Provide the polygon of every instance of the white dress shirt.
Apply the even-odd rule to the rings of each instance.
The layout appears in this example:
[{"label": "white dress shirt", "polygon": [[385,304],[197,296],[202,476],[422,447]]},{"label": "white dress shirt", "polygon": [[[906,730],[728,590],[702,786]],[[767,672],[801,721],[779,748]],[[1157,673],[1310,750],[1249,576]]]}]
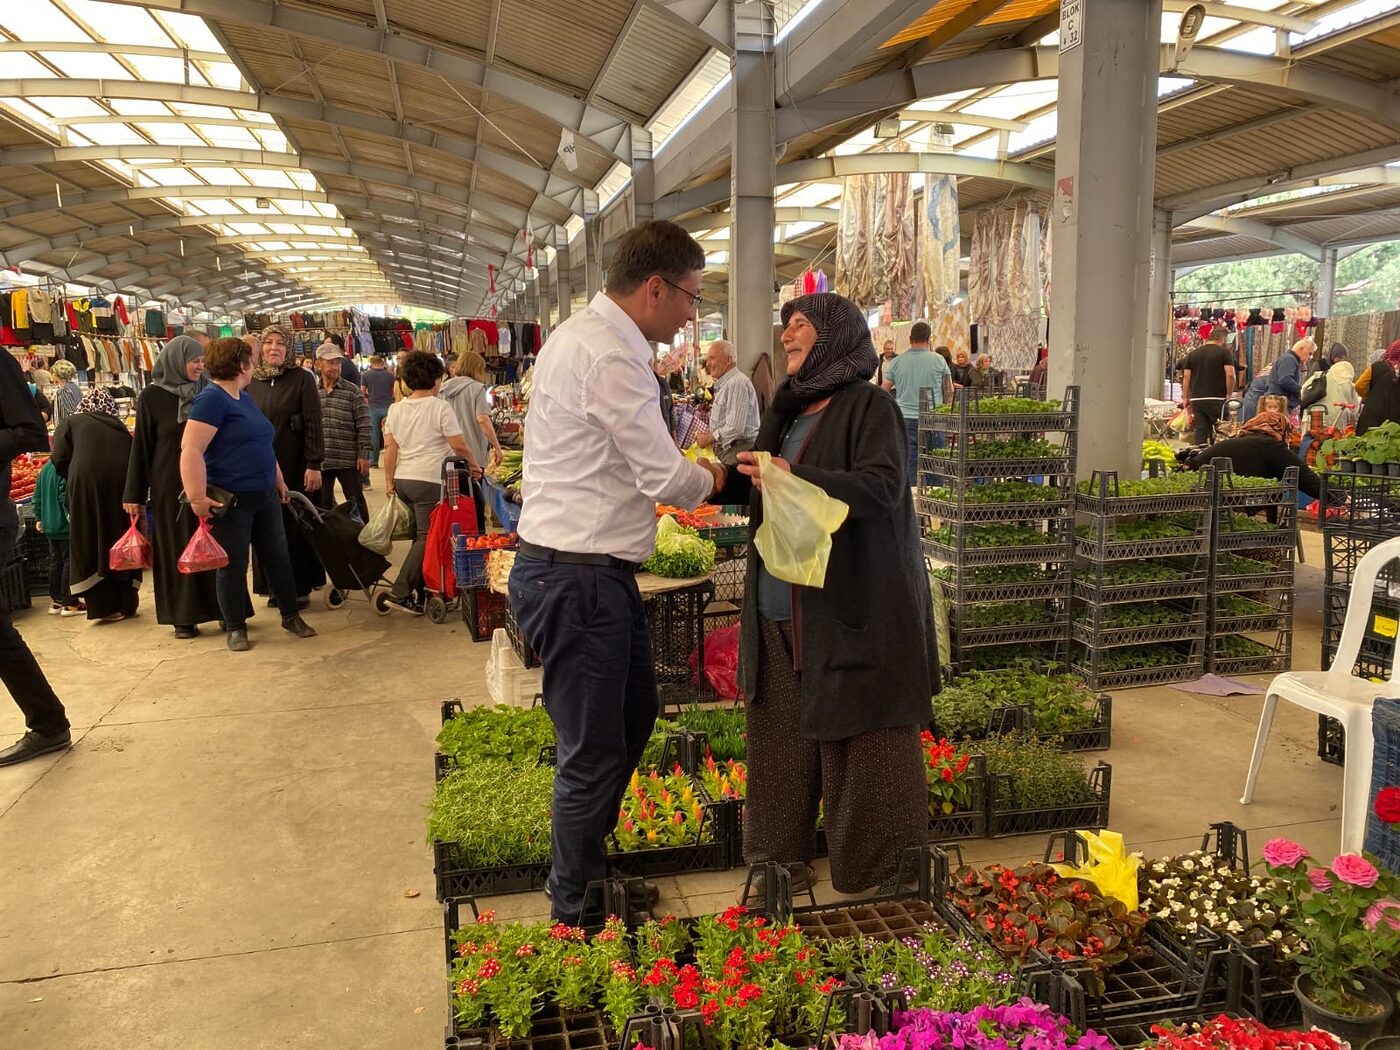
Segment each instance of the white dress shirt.
[{"label": "white dress shirt", "polygon": [[757,397],[751,380],[736,366],[732,366],[714,382],[714,398],[710,415],[710,431],[716,445],[723,449],[740,440],[753,442],[758,434],[760,419]]},{"label": "white dress shirt", "polygon": [[584,310],[568,318],[553,331],[537,359],[525,430],[520,536],[529,543],[574,553],[607,554],[633,563],[646,560],[654,549],[657,501],[692,509],[712,494],[713,478],[709,471],[682,456],[667,430],[660,409],[653,348],[627,314],[601,291]]}]

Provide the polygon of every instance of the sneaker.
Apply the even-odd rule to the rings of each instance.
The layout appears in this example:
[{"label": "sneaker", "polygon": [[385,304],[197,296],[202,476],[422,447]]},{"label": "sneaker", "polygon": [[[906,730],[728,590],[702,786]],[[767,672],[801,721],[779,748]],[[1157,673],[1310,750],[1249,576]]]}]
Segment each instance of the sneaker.
[{"label": "sneaker", "polygon": [[98,618],[95,623],[112,623],[119,622],[127,618],[126,614],[120,613],[114,613],[107,616]]},{"label": "sneaker", "polygon": [[80,604],[63,607],[60,613],[60,617],[70,617],[83,615],[87,614],[85,604],[79,603]]},{"label": "sneaker", "polygon": [[411,599],[391,596],[385,599],[385,605],[389,608],[414,616],[423,616],[423,610]]},{"label": "sneaker", "polygon": [[51,602],[51,604],[48,611],[50,615],[60,615],[64,607],[60,602]]}]

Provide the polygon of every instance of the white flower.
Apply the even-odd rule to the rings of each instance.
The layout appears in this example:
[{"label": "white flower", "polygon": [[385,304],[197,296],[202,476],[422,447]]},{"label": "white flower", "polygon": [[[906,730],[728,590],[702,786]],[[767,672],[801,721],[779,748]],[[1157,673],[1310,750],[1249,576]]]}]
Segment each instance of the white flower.
[{"label": "white flower", "polygon": [[1170,908],[1165,908],[1157,913],[1157,918],[1165,920],[1171,918],[1172,912]]},{"label": "white flower", "polygon": [[1276,929],[1269,933],[1269,939],[1276,941],[1281,941],[1283,938],[1282,930]]},{"label": "white flower", "polygon": [[1197,932],[1198,928],[1198,923],[1194,922],[1189,922],[1191,923],[1186,924],[1185,929],[1189,932],[1193,933]]},{"label": "white flower", "polygon": [[1217,880],[1211,882],[1208,888],[1214,891],[1219,891],[1223,889],[1223,884]]},{"label": "white flower", "polygon": [[1200,898],[1200,894],[1197,890],[1192,890],[1189,895],[1189,900],[1195,901]]},{"label": "white flower", "polygon": [[1237,905],[1238,901],[1237,898],[1228,895],[1225,899],[1225,904],[1229,906]]},{"label": "white flower", "polygon": [[1230,921],[1226,926],[1227,931],[1235,934],[1242,933],[1244,928],[1238,921]]},{"label": "white flower", "polygon": [[1181,866],[1184,871],[1193,871],[1197,868],[1195,862],[1188,858],[1182,859]]}]

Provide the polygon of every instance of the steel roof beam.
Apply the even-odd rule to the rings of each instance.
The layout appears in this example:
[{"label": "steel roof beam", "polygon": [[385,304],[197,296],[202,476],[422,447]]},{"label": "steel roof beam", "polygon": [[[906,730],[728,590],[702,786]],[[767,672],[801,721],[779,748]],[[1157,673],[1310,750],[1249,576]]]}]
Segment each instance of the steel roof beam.
[{"label": "steel roof beam", "polygon": [[[860,174],[906,172],[995,179],[1034,189],[1048,191],[1053,186],[1054,170],[1008,161],[1002,161],[943,153],[863,153],[839,156],[828,156],[790,162],[777,167],[776,184],[822,181]],[[719,180],[688,191],[671,194],[656,201],[657,217],[671,217],[718,203],[729,196],[729,180]]]},{"label": "steel roof beam", "polygon": [[577,191],[591,188],[575,175],[546,169],[484,146],[479,149],[468,137],[329,104],[229,89],[157,82],[66,78],[0,78],[0,96],[26,97],[39,96],[161,101],[253,110],[284,119],[307,120],[337,127],[347,127],[423,146],[483,166],[565,206]]},{"label": "steel roof beam", "polygon": [[[805,207],[785,207],[779,206],[774,208],[775,224],[806,222],[835,223],[839,220],[839,208]],[[732,222],[732,214],[727,210],[706,213],[680,220],[679,224],[690,233],[694,233],[729,227]]]},{"label": "steel roof beam", "polygon": [[453,47],[439,38],[418,40],[412,32],[390,24],[384,29],[312,10],[292,7],[269,0],[113,0],[118,3],[164,11],[175,11],[203,18],[215,23],[234,24],[261,30],[275,30],[305,38],[318,45],[330,45],[339,50],[375,55],[482,90],[532,110],[595,142],[599,148],[626,162],[625,138],[632,122],[642,123],[646,116],[603,104],[587,105],[575,96],[573,87],[551,84],[544,78],[531,79],[488,64],[471,52]]},{"label": "steel roof beam", "polygon": [[1156,206],[1180,214],[1183,220],[1257,197],[1315,185],[1337,184],[1326,180],[1335,178],[1343,182],[1363,181],[1350,175],[1375,170],[1375,166],[1400,159],[1400,143],[1362,152],[1297,166],[1169,196],[1158,201]]},{"label": "steel roof beam", "polygon": [[1321,245],[1269,224],[1250,219],[1212,215],[1196,217],[1178,225],[1178,229],[1186,227],[1216,231],[1225,235],[1245,236],[1256,240],[1274,244],[1287,251],[1304,255],[1316,261],[1322,261],[1323,250]]}]

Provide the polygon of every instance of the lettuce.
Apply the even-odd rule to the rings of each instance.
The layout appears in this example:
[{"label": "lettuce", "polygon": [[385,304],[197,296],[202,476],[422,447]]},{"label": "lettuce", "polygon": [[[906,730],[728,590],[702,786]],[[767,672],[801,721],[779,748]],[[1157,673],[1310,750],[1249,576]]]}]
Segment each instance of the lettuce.
[{"label": "lettuce", "polygon": [[713,570],[716,550],[715,543],[700,538],[696,530],[680,526],[671,515],[666,515],[658,520],[654,553],[643,565],[644,570],[659,576],[674,578],[689,578],[707,576]]}]

